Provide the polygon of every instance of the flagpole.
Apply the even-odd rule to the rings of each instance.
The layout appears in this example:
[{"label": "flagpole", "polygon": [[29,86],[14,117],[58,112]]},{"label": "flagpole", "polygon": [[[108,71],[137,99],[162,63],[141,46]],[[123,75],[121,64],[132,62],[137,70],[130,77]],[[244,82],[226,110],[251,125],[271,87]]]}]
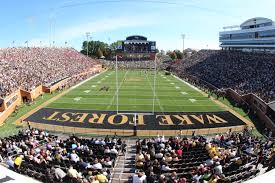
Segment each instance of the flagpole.
[{"label": "flagpole", "polygon": [[87,58],[89,55],[89,40],[90,32],[86,32],[87,42]]}]

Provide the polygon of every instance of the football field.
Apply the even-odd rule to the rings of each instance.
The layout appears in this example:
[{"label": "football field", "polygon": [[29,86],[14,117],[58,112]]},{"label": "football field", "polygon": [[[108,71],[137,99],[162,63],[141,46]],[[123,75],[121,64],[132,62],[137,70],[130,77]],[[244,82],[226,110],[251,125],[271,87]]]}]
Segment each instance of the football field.
[{"label": "football field", "polygon": [[[93,78],[87,80],[81,84],[75,87],[67,93],[47,106],[49,108],[72,109],[100,110],[105,111],[115,111],[118,109],[119,111],[138,112],[199,112],[224,111],[225,110],[216,104],[207,97],[202,95],[197,89],[171,75],[165,75],[162,71],[155,76],[152,71],[133,70],[135,71],[127,70],[121,70],[117,72],[118,79],[116,83],[116,72],[112,70],[109,70]],[[117,93],[117,87],[118,89],[118,96]],[[156,78],[154,83],[154,77]]]}]

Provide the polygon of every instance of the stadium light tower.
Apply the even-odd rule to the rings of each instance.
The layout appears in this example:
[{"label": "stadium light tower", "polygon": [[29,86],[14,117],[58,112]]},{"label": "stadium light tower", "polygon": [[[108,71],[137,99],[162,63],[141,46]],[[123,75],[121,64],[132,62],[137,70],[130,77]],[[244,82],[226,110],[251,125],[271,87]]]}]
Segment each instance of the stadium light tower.
[{"label": "stadium light tower", "polygon": [[89,40],[92,42],[92,55],[94,51],[94,44],[93,37],[91,35]]},{"label": "stadium light tower", "polygon": [[89,52],[88,54],[89,48],[88,49],[89,46],[89,42],[90,32],[86,32],[87,42],[87,57],[89,56]]},{"label": "stadium light tower", "polygon": [[184,46],[185,34],[183,34],[181,35],[183,42],[182,41],[183,45],[182,44],[183,48],[183,53],[184,51]]}]

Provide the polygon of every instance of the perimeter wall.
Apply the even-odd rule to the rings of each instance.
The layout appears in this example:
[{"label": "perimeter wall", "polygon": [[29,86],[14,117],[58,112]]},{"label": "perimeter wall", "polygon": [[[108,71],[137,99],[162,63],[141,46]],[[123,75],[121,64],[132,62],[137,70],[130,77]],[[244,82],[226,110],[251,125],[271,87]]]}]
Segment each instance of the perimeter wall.
[{"label": "perimeter wall", "polygon": [[88,72],[81,73],[77,75],[72,76],[62,80],[50,86],[46,86],[40,85],[31,91],[27,91],[22,89],[19,89],[15,92],[4,98],[0,103],[0,126],[2,126],[7,118],[8,118],[14,111],[15,113],[22,103],[24,101],[32,102],[33,101],[37,98],[45,93],[51,93],[63,86],[66,83],[71,79],[85,75],[90,74],[94,74],[102,71],[102,67],[101,65],[97,65],[92,69]]}]

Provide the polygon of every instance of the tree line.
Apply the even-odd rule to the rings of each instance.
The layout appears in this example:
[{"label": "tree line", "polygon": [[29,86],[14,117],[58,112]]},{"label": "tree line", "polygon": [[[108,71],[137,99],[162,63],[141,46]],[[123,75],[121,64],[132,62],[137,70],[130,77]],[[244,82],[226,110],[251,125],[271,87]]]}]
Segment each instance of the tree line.
[{"label": "tree line", "polygon": [[[90,57],[97,58],[107,58],[107,59],[112,57],[116,52],[116,48],[117,42],[115,42],[109,45],[107,43],[100,41],[84,41],[82,44],[82,48],[81,53],[87,55],[87,50],[88,50],[88,54]],[[88,46],[88,49],[87,48]]]},{"label": "tree line", "polygon": [[[84,41],[82,44],[82,48],[81,53],[87,55],[87,46],[88,48],[88,55],[91,57],[96,58],[100,58],[111,59],[117,52],[116,50],[118,42],[114,42],[109,45],[107,43],[100,41]],[[173,51],[169,50],[165,52],[166,51],[162,50],[160,52],[163,55],[167,55],[173,60],[183,59],[183,58],[188,56],[188,50],[184,50],[183,52],[179,50],[175,50]],[[158,50],[156,51],[159,52]]]}]

